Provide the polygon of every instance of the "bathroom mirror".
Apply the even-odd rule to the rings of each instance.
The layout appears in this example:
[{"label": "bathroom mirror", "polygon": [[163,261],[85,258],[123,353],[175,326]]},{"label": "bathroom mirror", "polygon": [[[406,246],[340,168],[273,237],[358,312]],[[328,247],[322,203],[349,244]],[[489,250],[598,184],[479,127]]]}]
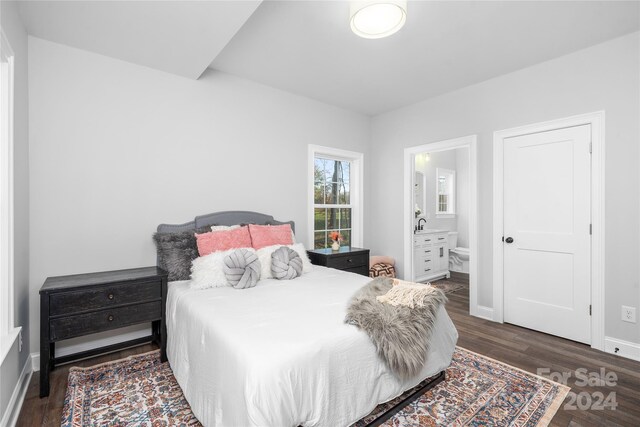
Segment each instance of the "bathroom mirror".
[{"label": "bathroom mirror", "polygon": [[415,213],[415,217],[421,217],[425,215],[426,209],[425,200],[426,200],[425,177],[423,173],[416,171],[414,178],[414,191]]}]

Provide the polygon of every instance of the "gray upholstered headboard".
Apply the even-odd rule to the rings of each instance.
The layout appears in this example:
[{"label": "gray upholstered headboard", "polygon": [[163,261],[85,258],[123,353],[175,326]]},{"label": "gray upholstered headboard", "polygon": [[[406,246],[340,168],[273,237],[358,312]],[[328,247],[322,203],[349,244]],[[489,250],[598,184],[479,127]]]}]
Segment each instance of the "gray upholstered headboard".
[{"label": "gray upholstered headboard", "polygon": [[260,213],[248,211],[224,211],[197,216],[193,221],[181,224],[160,224],[157,228],[157,232],[162,233],[188,231],[192,231],[213,225],[224,225],[229,226],[239,224],[279,225],[284,224],[290,224],[295,234],[295,225],[294,221],[287,221],[283,222],[275,220],[272,216]]}]

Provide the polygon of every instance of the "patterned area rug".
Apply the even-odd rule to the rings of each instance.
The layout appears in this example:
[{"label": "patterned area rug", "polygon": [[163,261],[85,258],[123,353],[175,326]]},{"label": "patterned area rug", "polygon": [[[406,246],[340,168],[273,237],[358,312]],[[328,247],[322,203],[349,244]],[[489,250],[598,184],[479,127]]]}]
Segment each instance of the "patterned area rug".
[{"label": "patterned area rug", "polygon": [[468,287],[464,285],[456,282],[443,279],[431,283],[431,285],[440,289],[446,294],[452,293]]},{"label": "patterned area rug", "polygon": [[[568,392],[569,388],[458,347],[455,352],[452,364],[446,371],[446,379],[408,405],[386,422],[384,426],[485,426],[489,425],[510,426],[546,426],[557,411]],[[173,375],[168,363],[160,363],[158,350],[120,360],[87,368],[71,368],[63,413],[62,426],[201,426],[193,415]],[[401,396],[377,407],[372,413],[354,425],[358,427],[365,425],[414,390],[410,390]]]}]

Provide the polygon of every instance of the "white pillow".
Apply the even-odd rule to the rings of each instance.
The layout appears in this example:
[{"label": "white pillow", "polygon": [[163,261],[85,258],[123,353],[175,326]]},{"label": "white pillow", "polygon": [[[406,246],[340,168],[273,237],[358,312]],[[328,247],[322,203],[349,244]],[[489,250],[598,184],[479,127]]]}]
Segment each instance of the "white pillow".
[{"label": "white pillow", "polygon": [[211,231],[225,231],[239,228],[242,226],[238,225],[226,226],[218,225],[214,225],[210,227],[211,229]]},{"label": "white pillow", "polygon": [[278,245],[268,246],[257,250],[257,254],[261,264],[261,279],[273,278],[271,270],[271,255],[279,248],[283,246],[288,247],[297,252],[302,260],[303,274],[305,274],[313,270],[313,266],[309,259],[305,248],[302,243],[298,243],[291,245]]},{"label": "white pillow", "polygon": [[[200,257],[193,260],[191,270],[191,280],[190,287],[193,289],[203,289],[219,287],[231,286],[227,280],[224,271],[224,258],[233,252],[238,249],[229,249],[231,250],[214,252],[205,256]],[[249,251],[255,253],[255,249],[251,248],[244,248]]]}]

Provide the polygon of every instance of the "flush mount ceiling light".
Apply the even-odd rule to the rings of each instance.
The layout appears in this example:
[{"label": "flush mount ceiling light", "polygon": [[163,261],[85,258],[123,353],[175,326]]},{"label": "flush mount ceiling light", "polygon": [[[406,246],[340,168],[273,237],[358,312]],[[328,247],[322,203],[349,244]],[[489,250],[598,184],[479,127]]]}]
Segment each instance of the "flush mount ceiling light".
[{"label": "flush mount ceiling light", "polygon": [[387,37],[398,31],[404,24],[406,20],[407,0],[366,0],[364,1],[352,1],[350,4],[350,22],[352,31],[360,37],[372,39]]}]

